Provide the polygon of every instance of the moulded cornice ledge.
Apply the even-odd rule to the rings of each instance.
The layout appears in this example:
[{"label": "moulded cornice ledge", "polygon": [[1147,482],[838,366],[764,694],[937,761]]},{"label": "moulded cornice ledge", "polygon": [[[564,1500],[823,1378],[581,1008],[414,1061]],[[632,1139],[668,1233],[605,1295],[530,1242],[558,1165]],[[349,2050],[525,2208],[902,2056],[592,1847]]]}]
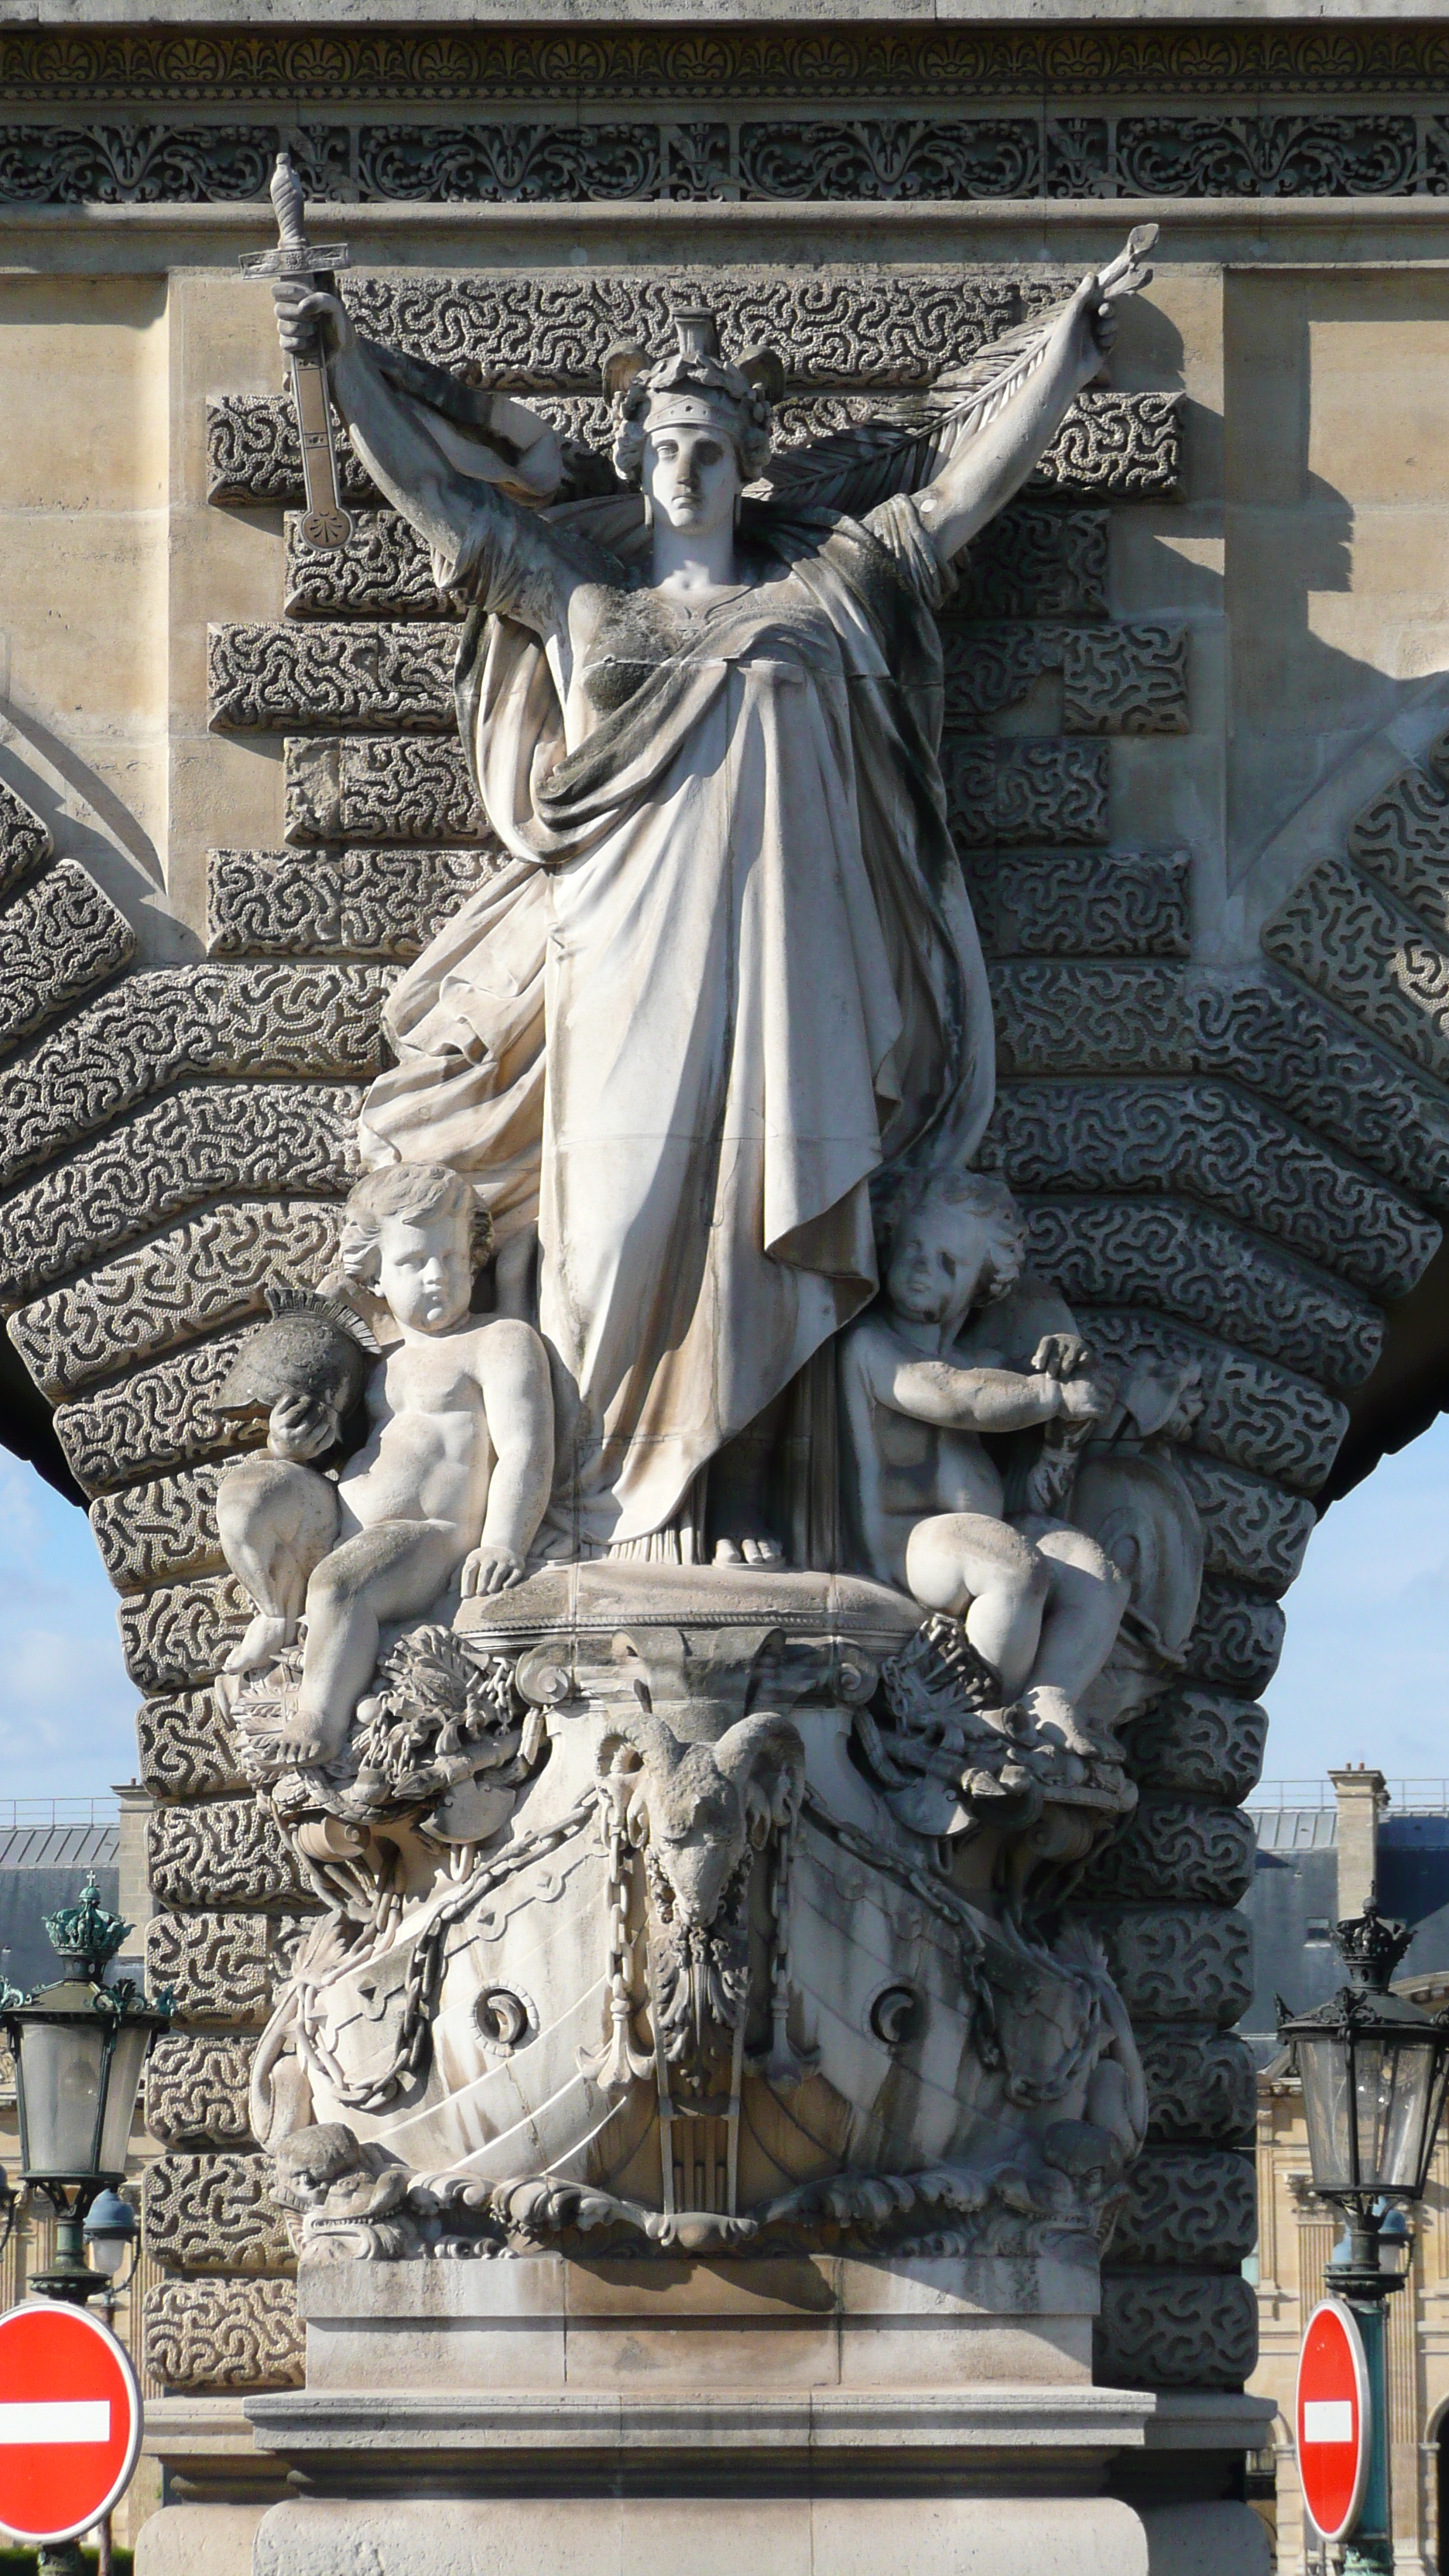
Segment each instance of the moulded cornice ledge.
[{"label": "moulded cornice ledge", "polygon": [[[1049,0],[866,0],[717,0],[701,0],[686,12],[674,0],[662,7],[620,5],[620,0],[575,0],[572,7],[550,9],[526,20],[530,34],[605,26],[630,31],[806,24],[1032,28],[1141,24],[1141,0],[1072,0],[1072,5],[1055,5]],[[224,26],[232,32],[309,27],[365,35],[367,28],[494,25],[519,29],[517,0],[430,0],[424,23],[409,0],[372,0],[363,15],[343,0],[310,0],[305,9],[266,0],[239,9],[226,0],[159,0],[140,16],[129,0],[0,0],[0,28],[130,27],[175,30]],[[1154,0],[1152,16],[1157,24],[1232,26],[1293,23],[1304,25],[1432,22],[1443,17],[1442,0],[1384,0],[1368,11],[1351,0],[1325,0],[1308,12],[1299,0]]]}]

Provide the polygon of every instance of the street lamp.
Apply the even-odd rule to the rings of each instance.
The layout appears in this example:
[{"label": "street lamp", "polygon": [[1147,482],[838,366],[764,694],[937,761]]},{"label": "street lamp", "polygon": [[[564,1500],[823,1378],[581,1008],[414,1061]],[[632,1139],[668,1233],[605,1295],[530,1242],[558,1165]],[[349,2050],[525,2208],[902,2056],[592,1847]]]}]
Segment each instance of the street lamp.
[{"label": "street lamp", "polygon": [[1381,2238],[1404,2233],[1391,2219],[1392,2206],[1421,2199],[1449,2082],[1449,2018],[1433,2018],[1407,1997],[1389,1992],[1389,1980],[1413,1938],[1407,1927],[1382,1919],[1371,1899],[1360,1916],[1338,1924],[1332,1938],[1350,1980],[1326,2005],[1297,2018],[1277,1999],[1278,2036],[1292,2045],[1302,2086],[1312,2180],[1316,2194],[1344,2212],[1349,2235],[1325,2270],[1325,2287],[1354,2310],[1368,2366],[1373,2445],[1359,2526],[1343,2557],[1345,2576],[1377,2576],[1393,2567],[1383,2301],[1403,2286],[1407,2274],[1380,2262]]},{"label": "street lamp", "polygon": [[[15,2061],[22,2181],[48,2198],[56,2213],[56,2259],[51,2269],[33,2276],[31,2287],[41,2295],[82,2304],[111,2280],[136,2224],[116,2218],[132,2120],[144,2059],[154,2036],[170,2018],[167,1997],[148,2004],[133,1982],[105,1983],[105,1971],[131,1927],[101,1907],[94,1877],[90,1877],[78,1903],[44,1919],[46,1931],[63,1965],[58,1982],[25,1997],[7,1986],[0,1998],[0,2015]],[[87,2240],[97,2256],[97,2270],[84,2260]],[[102,2210],[102,2224],[85,2224]]]}]

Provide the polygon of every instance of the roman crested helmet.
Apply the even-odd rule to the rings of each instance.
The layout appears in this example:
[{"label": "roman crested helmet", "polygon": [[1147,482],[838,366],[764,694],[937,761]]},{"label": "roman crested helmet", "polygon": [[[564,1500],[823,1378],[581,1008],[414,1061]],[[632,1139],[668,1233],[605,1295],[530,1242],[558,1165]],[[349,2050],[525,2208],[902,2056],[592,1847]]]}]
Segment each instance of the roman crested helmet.
[{"label": "roman crested helmet", "polygon": [[716,316],[704,306],[677,307],[672,316],[678,344],[674,354],[651,364],[646,351],[631,345],[616,345],[605,354],[602,377],[614,421],[614,464],[623,481],[636,487],[641,482],[645,436],[671,425],[711,428],[730,439],[736,450],[742,482],[748,485],[762,472],[771,447],[771,406],[783,390],[784,373],[777,355],[766,347],[747,350],[736,364],[721,357]]}]

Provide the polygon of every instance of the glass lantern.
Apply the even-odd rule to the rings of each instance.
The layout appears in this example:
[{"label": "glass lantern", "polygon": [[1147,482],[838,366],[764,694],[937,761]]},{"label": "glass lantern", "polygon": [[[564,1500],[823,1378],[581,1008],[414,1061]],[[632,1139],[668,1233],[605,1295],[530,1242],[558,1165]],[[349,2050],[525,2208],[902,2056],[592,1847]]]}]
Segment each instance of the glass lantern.
[{"label": "glass lantern", "polygon": [[148,2003],[130,1980],[108,1985],[104,1973],[131,1927],[102,1908],[93,1876],[76,1904],[45,1919],[45,1928],[63,1966],[60,1980],[25,1997],[8,1988],[0,1999],[0,2014],[15,2061],[22,2181],[46,2195],[56,2212],[56,2266],[32,2282],[42,2295],[83,2300],[102,2284],[84,2259],[83,2221],[100,2193],[124,2179],[129,2136],[144,2061],[154,2036],[169,2019],[169,2000]]},{"label": "glass lantern", "polygon": [[1320,2196],[1367,2214],[1372,2202],[1415,2201],[1421,2197],[1449,2082],[1449,2020],[1432,2017],[1407,1997],[1389,1992],[1389,1980],[1413,1937],[1404,1927],[1381,1919],[1371,1902],[1362,1917],[1338,1925],[1333,1939],[1350,1981],[1329,2003],[1302,2017],[1290,2017],[1279,2002],[1279,2037],[1292,2044],[1301,2081],[1313,2183]]}]

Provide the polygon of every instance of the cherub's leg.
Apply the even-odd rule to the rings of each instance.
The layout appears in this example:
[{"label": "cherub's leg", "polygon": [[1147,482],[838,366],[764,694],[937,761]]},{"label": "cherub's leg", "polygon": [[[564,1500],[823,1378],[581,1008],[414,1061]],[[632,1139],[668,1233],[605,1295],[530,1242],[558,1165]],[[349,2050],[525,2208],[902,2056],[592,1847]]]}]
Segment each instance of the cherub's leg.
[{"label": "cherub's leg", "polygon": [[912,1595],[924,1608],[961,1618],[970,1644],[1001,1681],[1004,1704],[1014,1701],[1029,1675],[1037,1651],[1047,1593],[1047,1569],[1036,1547],[1016,1530],[983,1514],[946,1514],[923,1521],[911,1533],[906,1552],[906,1577]]},{"label": "cherub's leg", "polygon": [[1130,1596],[1130,1586],[1096,1541],[1072,1527],[1056,1526],[1036,1531],[1036,1543],[1048,1571],[1048,1593],[1039,1646],[1031,1672],[1028,1705],[1037,1722],[1056,1726],[1071,1750],[1086,1753],[1096,1750],[1076,1720],[1076,1706],[1101,1671],[1111,1651]]},{"label": "cherub's leg", "polygon": [[339,1748],[376,1662],[380,1622],[417,1615],[432,1605],[457,1570],[464,1552],[452,1522],[382,1522],[344,1541],[318,1564],[306,1591],[307,1634],[296,1716],[283,1733],[282,1742],[295,1761],[328,1760]]},{"label": "cherub's leg", "polygon": [[257,1615],[227,1659],[225,1670],[243,1673],[263,1668],[295,1637],[308,1580],[335,1537],[338,1514],[336,1486],[304,1464],[262,1455],[249,1458],[223,1475],[217,1489],[216,1514],[223,1555],[257,1607]]}]

